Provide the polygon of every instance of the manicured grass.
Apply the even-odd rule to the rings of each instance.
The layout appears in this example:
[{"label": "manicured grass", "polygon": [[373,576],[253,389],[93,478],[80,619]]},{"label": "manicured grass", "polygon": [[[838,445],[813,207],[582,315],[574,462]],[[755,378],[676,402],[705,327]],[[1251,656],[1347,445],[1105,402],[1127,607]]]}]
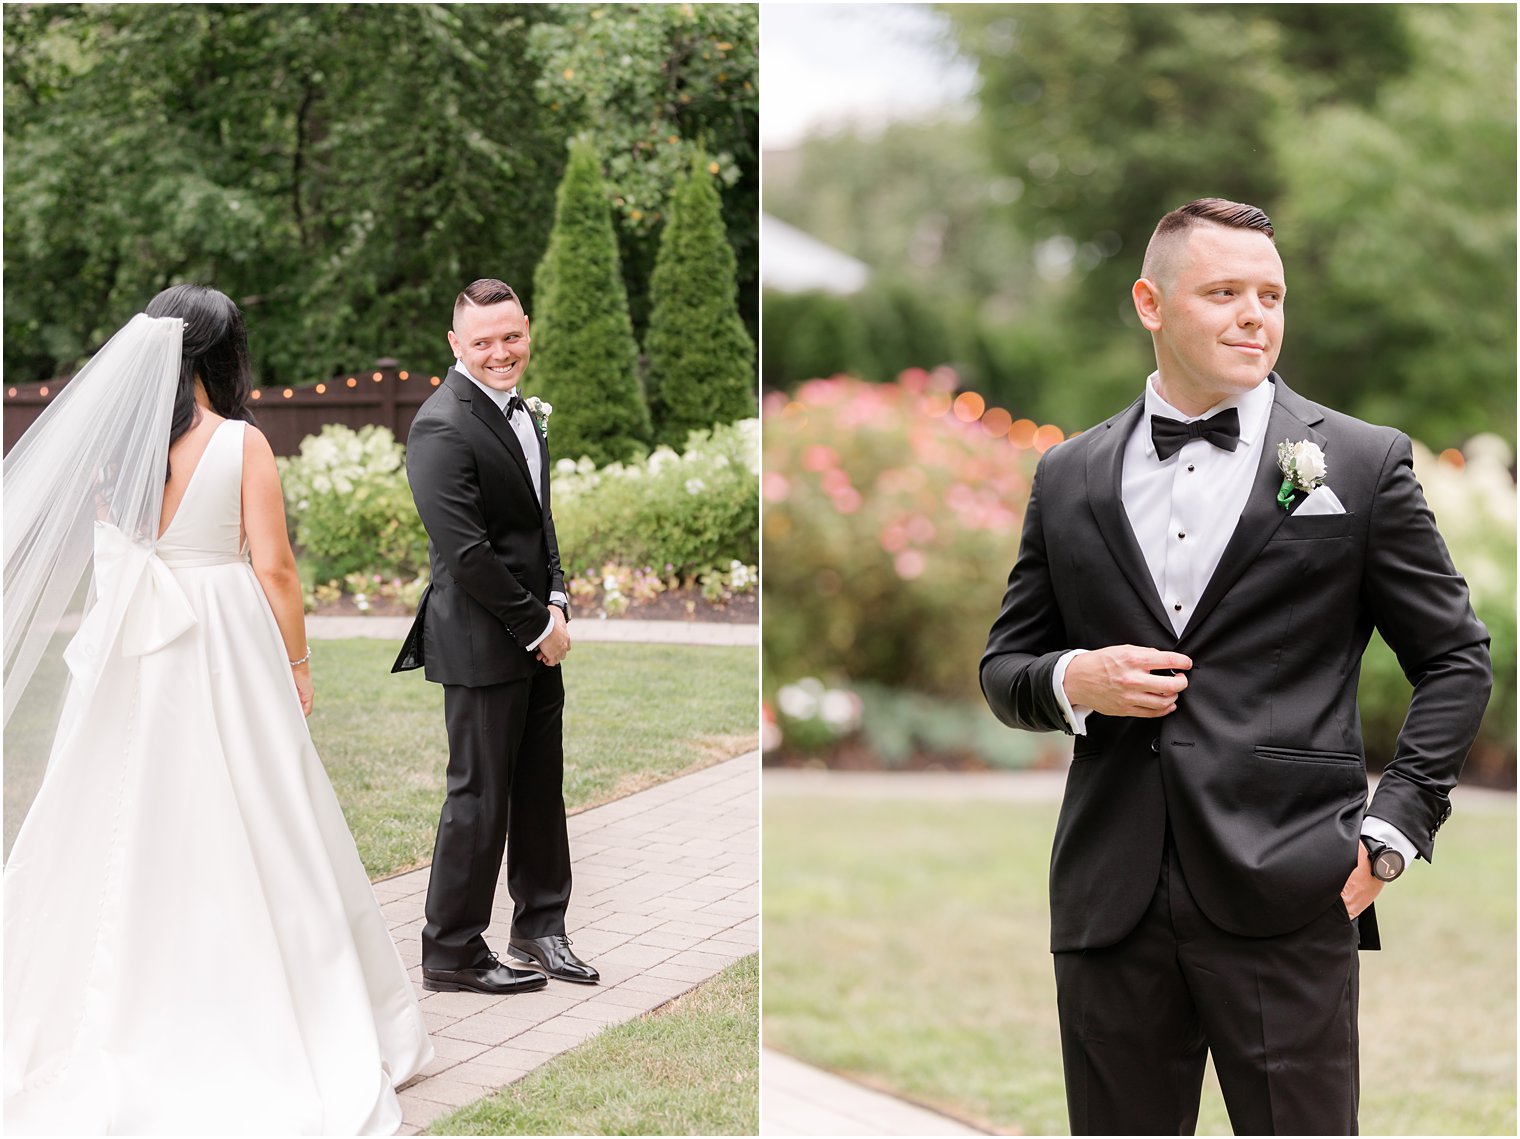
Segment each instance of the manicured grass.
[{"label": "manicured grass", "polygon": [[[565,801],[572,813],[756,748],[758,693],[756,649],[601,643],[577,645],[565,662]],[[370,876],[381,877],[422,864],[430,858],[444,786],[448,755],[441,686],[426,682],[420,671],[390,675],[397,646],[387,640],[350,639],[315,643],[312,664],[316,697],[310,728]]]},{"label": "manicured grass", "polygon": [[[1056,804],[816,799],[770,796],[764,806],[765,1040],[786,1052],[992,1128],[1056,1134],[1067,1130],[1048,933],[1047,870]],[[1369,1134],[1514,1134],[1516,1126],[1516,918],[1515,809],[1512,801],[1496,809],[1461,810],[1441,832],[1435,864],[1419,863],[1385,892],[1378,913],[1385,951],[1361,955],[1361,1130]],[[1211,1072],[1198,1127],[1198,1134],[1230,1134],[1228,1119]]]},{"label": "manicured grass", "polygon": [[606,1030],[497,1093],[435,1122],[426,1133],[436,1135],[749,1135],[758,1134],[758,963],[753,954],[660,1009]]}]

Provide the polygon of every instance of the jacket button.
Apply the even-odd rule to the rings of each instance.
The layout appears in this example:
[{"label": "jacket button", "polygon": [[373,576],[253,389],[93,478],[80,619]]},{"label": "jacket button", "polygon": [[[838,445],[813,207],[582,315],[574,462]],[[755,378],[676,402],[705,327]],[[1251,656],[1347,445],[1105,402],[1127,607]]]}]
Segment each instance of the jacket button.
[{"label": "jacket button", "polygon": [[1150,748],[1153,753],[1159,754],[1160,748],[1160,743],[1159,738],[1151,740]]}]

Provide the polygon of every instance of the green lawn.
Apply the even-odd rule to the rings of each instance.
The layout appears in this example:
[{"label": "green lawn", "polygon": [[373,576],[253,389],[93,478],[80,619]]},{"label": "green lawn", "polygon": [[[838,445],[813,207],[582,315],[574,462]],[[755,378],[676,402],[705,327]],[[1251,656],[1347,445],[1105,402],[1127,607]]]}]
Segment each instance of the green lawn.
[{"label": "green lawn", "polygon": [[[565,663],[565,801],[570,812],[580,811],[757,747],[758,678],[754,648],[595,643],[577,645]],[[310,728],[370,876],[383,877],[428,861],[443,795],[447,756],[441,686],[426,682],[420,670],[392,676],[389,671],[398,646],[388,640],[315,641],[312,659],[315,699]]]},{"label": "green lawn", "polygon": [[748,1135],[758,1134],[758,963],[753,954],[662,1008],[606,1030],[506,1088],[435,1122],[427,1132],[436,1135]]},{"label": "green lawn", "polygon": [[[766,1042],[787,1052],[991,1128],[1060,1134],[1067,1130],[1048,936],[1046,877],[1056,805],[1001,802],[905,802],[768,797],[764,806],[763,930]],[[1385,951],[1361,955],[1361,1130],[1370,1134],[1515,1134],[1516,1124],[1516,922],[1515,809],[1512,801],[1497,810],[1459,810],[1441,835],[1434,865],[1419,864],[1384,893],[1378,912]],[[1198,1133],[1229,1133],[1228,1119],[1211,1072]]]}]

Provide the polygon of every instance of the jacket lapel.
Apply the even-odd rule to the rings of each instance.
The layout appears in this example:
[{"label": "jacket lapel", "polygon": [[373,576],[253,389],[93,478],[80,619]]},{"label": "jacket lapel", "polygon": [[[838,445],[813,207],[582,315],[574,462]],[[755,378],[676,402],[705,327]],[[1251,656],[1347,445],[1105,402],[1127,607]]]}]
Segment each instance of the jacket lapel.
[{"label": "jacket lapel", "polygon": [[[1311,426],[1323,420],[1323,415],[1316,406],[1291,391],[1274,372],[1269,377],[1275,385],[1274,398],[1255,478],[1236,527],[1180,639],[1184,639],[1194,631],[1258,556],[1266,543],[1290,514],[1277,503],[1276,496],[1283,480],[1278,464],[1277,445],[1284,440],[1300,441],[1307,438],[1326,450],[1326,439]],[[1296,509],[1303,497],[1301,492],[1294,500],[1291,509]]]},{"label": "jacket lapel", "polygon": [[1125,446],[1143,411],[1143,396],[1122,413],[1094,430],[1103,432],[1089,451],[1087,470],[1089,502],[1101,533],[1115,563],[1169,639],[1175,634],[1131,526],[1122,501],[1122,475]]},{"label": "jacket lapel", "polygon": [[[503,445],[516,464],[528,486],[532,488],[532,480],[523,449],[507,418],[492,400],[479,390],[471,380],[456,369],[450,369],[449,381],[456,394],[470,402],[472,415],[487,426]],[[541,463],[541,468],[547,470],[547,465]]]}]

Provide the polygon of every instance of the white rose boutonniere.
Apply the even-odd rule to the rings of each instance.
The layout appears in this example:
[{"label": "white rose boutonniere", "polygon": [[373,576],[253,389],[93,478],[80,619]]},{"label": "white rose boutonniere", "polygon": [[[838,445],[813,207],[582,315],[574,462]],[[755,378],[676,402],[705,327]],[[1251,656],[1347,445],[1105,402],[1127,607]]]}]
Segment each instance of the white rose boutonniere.
[{"label": "white rose boutonniere", "polygon": [[546,441],[548,420],[553,410],[553,406],[533,395],[524,399],[524,405],[532,417],[538,430]]},{"label": "white rose boutonniere", "polygon": [[1317,444],[1306,440],[1295,443],[1285,439],[1278,447],[1278,466],[1285,477],[1278,491],[1277,500],[1284,510],[1288,510],[1296,493],[1300,492],[1311,493],[1325,482],[1327,471],[1327,463],[1323,452]]}]

